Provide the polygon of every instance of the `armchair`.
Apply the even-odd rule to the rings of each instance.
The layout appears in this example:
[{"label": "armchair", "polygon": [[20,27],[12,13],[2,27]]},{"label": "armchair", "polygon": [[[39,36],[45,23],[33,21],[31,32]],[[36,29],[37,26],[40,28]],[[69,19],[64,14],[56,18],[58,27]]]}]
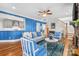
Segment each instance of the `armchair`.
[{"label": "armchair", "polygon": [[46,56],[47,54],[47,50],[44,45],[38,46],[38,44],[33,40],[35,39],[33,39],[28,36],[21,38],[21,42],[23,54],[25,56]]}]

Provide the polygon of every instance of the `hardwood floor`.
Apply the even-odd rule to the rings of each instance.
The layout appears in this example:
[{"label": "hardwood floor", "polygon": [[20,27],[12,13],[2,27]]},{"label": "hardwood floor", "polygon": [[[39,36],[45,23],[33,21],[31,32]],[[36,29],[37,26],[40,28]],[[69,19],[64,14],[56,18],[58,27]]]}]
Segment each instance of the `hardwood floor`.
[{"label": "hardwood floor", "polygon": [[22,56],[22,52],[21,43],[20,41],[16,42],[2,42],[4,43],[0,42],[0,56]]}]

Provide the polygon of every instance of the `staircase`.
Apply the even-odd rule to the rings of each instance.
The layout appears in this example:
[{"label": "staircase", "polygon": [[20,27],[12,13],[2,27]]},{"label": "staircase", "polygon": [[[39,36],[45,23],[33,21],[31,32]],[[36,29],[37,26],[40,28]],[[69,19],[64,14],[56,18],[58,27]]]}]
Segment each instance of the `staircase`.
[{"label": "staircase", "polygon": [[68,39],[71,40],[73,39],[73,33],[68,33]]}]

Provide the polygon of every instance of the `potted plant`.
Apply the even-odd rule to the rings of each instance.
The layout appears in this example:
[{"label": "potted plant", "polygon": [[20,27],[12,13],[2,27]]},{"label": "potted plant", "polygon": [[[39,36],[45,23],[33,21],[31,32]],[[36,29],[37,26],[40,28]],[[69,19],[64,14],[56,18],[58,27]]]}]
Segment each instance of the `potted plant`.
[{"label": "potted plant", "polygon": [[79,19],[76,20],[71,22],[70,21],[70,25],[73,25],[75,27],[79,27]]},{"label": "potted plant", "polygon": [[79,19],[75,20],[77,21],[72,21],[72,25],[74,26],[75,32],[75,38],[74,36],[75,42],[75,47],[78,48],[79,47],[78,43],[79,45],[78,39],[79,41]]}]

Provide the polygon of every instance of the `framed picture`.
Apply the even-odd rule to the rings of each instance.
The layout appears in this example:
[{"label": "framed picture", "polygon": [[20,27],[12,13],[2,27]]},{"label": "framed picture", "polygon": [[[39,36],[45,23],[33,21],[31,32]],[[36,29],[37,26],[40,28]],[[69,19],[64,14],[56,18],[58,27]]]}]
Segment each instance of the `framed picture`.
[{"label": "framed picture", "polygon": [[51,29],[55,29],[55,23],[51,23]]}]

